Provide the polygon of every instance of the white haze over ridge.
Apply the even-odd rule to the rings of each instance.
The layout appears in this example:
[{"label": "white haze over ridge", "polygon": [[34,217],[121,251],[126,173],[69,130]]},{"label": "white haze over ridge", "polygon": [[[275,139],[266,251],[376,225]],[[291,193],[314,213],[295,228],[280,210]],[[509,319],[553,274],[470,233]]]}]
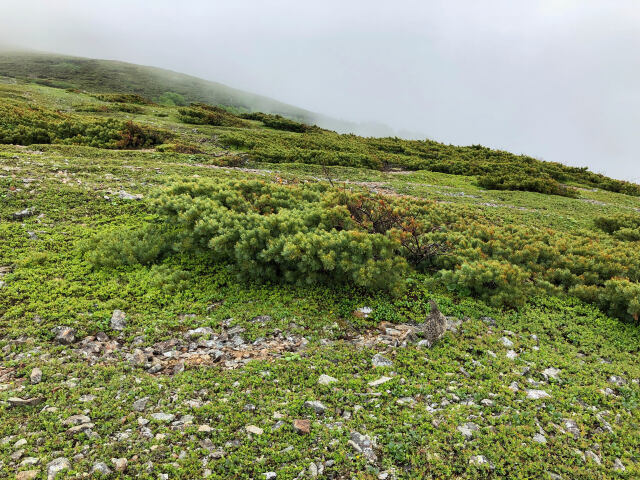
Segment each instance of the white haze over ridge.
[{"label": "white haze over ridge", "polygon": [[485,0],[383,1],[369,0],[306,2],[298,0],[169,1],[115,0],[3,0],[0,16],[0,43],[87,57],[114,59],[167,68],[213,80],[341,119],[385,123],[406,136],[421,136],[456,144],[480,144],[577,166],[589,166],[592,170],[628,180],[640,181],[640,0]]}]

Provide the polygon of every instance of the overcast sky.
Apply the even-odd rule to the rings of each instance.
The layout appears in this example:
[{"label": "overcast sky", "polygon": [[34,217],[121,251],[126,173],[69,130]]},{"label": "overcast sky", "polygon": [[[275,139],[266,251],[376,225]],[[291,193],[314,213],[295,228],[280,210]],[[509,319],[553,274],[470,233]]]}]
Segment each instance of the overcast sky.
[{"label": "overcast sky", "polygon": [[116,59],[167,68],[203,77],[346,120],[383,122],[399,130],[408,130],[436,140],[457,144],[481,144],[591,169],[616,177],[640,182],[640,0],[339,0],[306,1],[298,0],[105,0],[1,0],[0,43],[89,57]]}]

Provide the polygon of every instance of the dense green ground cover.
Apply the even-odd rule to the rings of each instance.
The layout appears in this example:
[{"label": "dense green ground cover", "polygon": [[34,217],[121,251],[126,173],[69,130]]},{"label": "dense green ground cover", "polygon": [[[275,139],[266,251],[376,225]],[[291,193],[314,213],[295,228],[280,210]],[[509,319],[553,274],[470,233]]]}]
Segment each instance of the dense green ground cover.
[{"label": "dense green ground cover", "polygon": [[[0,85],[0,103],[17,102],[91,122],[131,122],[172,133],[171,142],[197,147],[197,155],[156,150],[111,150],[79,145],[0,146],[0,413],[0,477],[12,478],[18,471],[37,470],[46,479],[47,462],[62,456],[70,460],[69,476],[87,474],[97,461],[115,470],[112,458],[128,458],[127,470],[111,474],[120,478],[203,478],[263,478],[265,472],[276,472],[278,479],[296,478],[303,469],[308,479],[321,465],[323,478],[487,478],[637,478],[640,474],[638,328],[634,320],[639,248],[625,229],[634,230],[640,201],[634,196],[583,187],[576,198],[531,192],[486,190],[479,186],[475,172],[444,173],[414,166],[411,170],[384,171],[384,155],[366,169],[367,162],[300,162],[258,157],[251,146],[229,148],[228,138],[235,136],[279,148],[296,138],[358,146],[352,153],[370,159],[371,145],[399,143],[395,140],[343,138],[329,132],[300,133],[266,127],[260,120],[245,118],[243,127],[187,124],[181,121],[179,108],[143,103],[133,112],[100,108],[118,103],[75,92],[32,85]],[[258,179],[278,189],[301,188],[385,195],[386,200],[424,223],[433,238],[451,243],[452,251],[406,273],[404,291],[393,296],[378,288],[358,288],[347,281],[326,285],[239,280],[233,259],[213,257],[210,252],[172,249],[159,255],[147,248],[148,261],[96,265],[87,246],[99,235],[130,233],[163,220],[152,199],[183,182],[218,186]],[[307,348],[261,357],[237,368],[190,364],[174,375],[154,374],[130,362],[125,352],[183,336],[190,328],[209,327],[215,332],[242,326],[247,344],[280,333],[307,338]],[[411,343],[403,348],[363,341],[383,321],[398,324],[423,320],[434,298],[446,315],[468,319],[429,350]],[[51,329],[63,325],[75,328],[77,340],[103,331],[120,342],[115,361],[93,363],[73,345],[57,345]],[[353,430],[375,439],[377,461],[369,461],[348,443]],[[93,434],[71,435],[63,421],[75,414],[89,415]],[[194,416],[186,425],[169,425],[151,417],[153,413]],[[109,320],[115,308],[127,312],[127,325],[122,332],[111,330]],[[41,405],[11,407],[8,398],[44,397]],[[290,427],[294,419],[311,419],[310,434],[299,435]],[[372,368],[372,356],[381,351],[394,365]],[[327,410],[320,415],[302,405],[311,399],[322,402]],[[34,367],[43,370],[42,383],[30,384],[29,375]],[[134,400],[150,397],[144,413],[132,410]],[[468,439],[458,428],[469,422],[477,426]],[[543,390],[550,397],[530,399],[526,390]],[[329,385],[317,384],[321,373],[338,379]],[[364,306],[372,308],[367,318],[352,313]],[[383,375],[392,379],[382,385],[368,385]],[[246,432],[249,424],[263,429],[261,435]],[[474,464],[477,455],[483,455],[490,464]],[[621,284],[623,288],[606,287],[613,277]],[[31,209],[22,219],[13,215]]]}]

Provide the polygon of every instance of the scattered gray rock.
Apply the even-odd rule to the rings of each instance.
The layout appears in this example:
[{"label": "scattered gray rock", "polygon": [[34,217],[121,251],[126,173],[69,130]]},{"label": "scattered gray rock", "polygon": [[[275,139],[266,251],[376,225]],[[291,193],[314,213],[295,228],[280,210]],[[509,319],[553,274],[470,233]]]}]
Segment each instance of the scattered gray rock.
[{"label": "scattered gray rock", "polygon": [[27,470],[25,471],[21,471],[16,474],[16,480],[35,480],[40,472],[39,470]]},{"label": "scattered gray rock", "polygon": [[389,367],[393,365],[393,363],[391,360],[380,354],[375,354],[372,358],[372,366],[375,367]]},{"label": "scattered gray rock", "polygon": [[155,413],[151,415],[151,418],[156,421],[163,423],[168,423],[172,422],[175,418],[175,416],[176,415],[159,412],[161,413]]},{"label": "scattered gray rock", "polygon": [[374,463],[377,461],[377,456],[374,451],[373,446],[372,440],[367,436],[360,433],[356,431],[352,431],[350,435],[349,445],[353,448],[358,452],[364,455],[369,462]]},{"label": "scattered gray rock", "polygon": [[500,340],[503,345],[508,348],[513,347],[514,344],[513,343],[510,339],[506,337],[502,337]]},{"label": "scattered gray rock", "polygon": [[117,194],[118,197],[123,200],[140,200],[144,197],[143,196],[142,194],[133,194],[129,193],[124,190],[120,190]]},{"label": "scattered gray rock", "polygon": [[308,409],[312,409],[314,410],[316,414],[323,414],[326,410],[326,406],[324,406],[321,402],[317,401],[305,401],[303,405],[303,407]]},{"label": "scattered gray rock", "polygon": [[27,208],[21,211],[16,212],[12,214],[12,218],[17,220],[27,218],[32,216],[35,215],[35,209],[31,207],[32,208]]},{"label": "scattered gray rock", "polygon": [[277,478],[277,474],[274,472],[271,471],[269,472],[264,473],[265,480],[274,480]]},{"label": "scattered gray rock", "polygon": [[506,357],[512,360],[516,359],[518,356],[518,355],[514,350],[510,350],[506,353]]},{"label": "scattered gray rock", "polygon": [[542,373],[542,374],[547,380],[549,379],[558,380],[558,375],[559,375],[561,371],[560,370],[553,367],[552,367],[545,369]]},{"label": "scattered gray rock", "polygon": [[89,417],[85,415],[72,415],[63,421],[62,424],[66,426],[75,426],[90,423],[91,421],[90,417]]},{"label": "scattered gray rock", "polygon": [[111,458],[112,462],[116,471],[119,472],[123,472],[127,469],[128,463],[128,462],[126,458]]},{"label": "scattered gray rock", "polygon": [[60,457],[55,459],[47,464],[47,480],[54,480],[57,474],[70,468],[71,468],[71,463],[66,457]]},{"label": "scattered gray rock", "polygon": [[209,327],[199,327],[195,329],[189,330],[184,334],[185,338],[194,339],[206,337],[210,337],[215,332]]},{"label": "scattered gray rock", "polygon": [[491,317],[481,317],[481,319],[480,320],[490,326],[496,326],[496,320]]},{"label": "scattered gray rock", "polygon": [[331,376],[325,374],[321,374],[318,380],[318,384],[323,385],[328,385],[330,384],[338,381],[337,379]]},{"label": "scattered gray rock", "polygon": [[30,376],[30,380],[31,384],[39,384],[42,380],[42,373],[41,369],[37,368],[34,368],[31,373]]},{"label": "scattered gray rock", "polygon": [[261,428],[257,426],[253,425],[249,425],[245,427],[245,429],[248,433],[256,435],[259,435],[263,434],[264,430]]},{"label": "scattered gray rock", "polygon": [[570,419],[564,419],[563,421],[563,425],[566,431],[572,435],[575,437],[573,438],[578,438],[581,434],[580,429],[576,422],[574,420]]},{"label": "scattered gray rock", "polygon": [[143,397],[133,402],[132,407],[133,410],[138,412],[142,412],[144,411],[149,400],[149,397]]},{"label": "scattered gray rock", "polygon": [[481,466],[487,466],[491,469],[492,469],[496,468],[494,466],[485,456],[481,455],[475,455],[470,457],[469,463],[470,465]]},{"label": "scattered gray rock", "polygon": [[546,437],[543,435],[539,433],[533,436],[533,441],[537,443],[544,444],[548,443],[547,442]]},{"label": "scattered gray rock", "polygon": [[621,458],[616,458],[614,461],[614,465],[613,467],[614,471],[622,472],[626,471],[626,468],[620,459]]},{"label": "scattered gray rock", "polygon": [[75,342],[75,331],[73,328],[65,326],[58,326],[53,329],[53,333],[55,336],[55,341],[63,345],[69,345]]},{"label": "scattered gray rock", "polygon": [[44,401],[44,397],[34,397],[26,399],[21,398],[17,397],[11,397],[6,400],[10,406],[16,407],[19,406],[35,406],[40,404]]},{"label": "scattered gray rock", "polygon": [[380,378],[372,381],[368,383],[369,386],[374,387],[381,385],[391,380],[393,378],[384,376]]},{"label": "scattered gray rock", "polygon": [[613,375],[608,378],[608,382],[617,386],[622,386],[626,384],[626,381],[621,377],[614,375]]},{"label": "scattered gray rock", "polygon": [[469,422],[458,426],[457,429],[466,439],[470,439],[473,437],[474,433],[480,430],[480,427],[476,424],[472,422]]},{"label": "scattered gray rock", "polygon": [[599,456],[592,451],[591,450],[587,450],[585,453],[586,458],[587,458],[591,460],[596,463],[596,464],[601,465],[601,460]]},{"label": "scattered gray rock", "polygon": [[113,311],[112,316],[110,321],[110,325],[111,329],[118,331],[124,330],[126,326],[126,314],[122,311],[118,309]]},{"label": "scattered gray rock", "polygon": [[92,468],[91,473],[95,475],[96,474],[106,476],[111,474],[112,472],[110,468],[103,462],[96,462]]},{"label": "scattered gray rock", "polygon": [[508,388],[512,391],[514,392],[518,392],[519,390],[519,388],[518,383],[514,381],[515,382],[511,382]]},{"label": "scattered gray rock", "polygon": [[552,396],[546,392],[546,391],[533,389],[529,389],[525,391],[528,399],[536,400],[540,399],[549,398]]}]

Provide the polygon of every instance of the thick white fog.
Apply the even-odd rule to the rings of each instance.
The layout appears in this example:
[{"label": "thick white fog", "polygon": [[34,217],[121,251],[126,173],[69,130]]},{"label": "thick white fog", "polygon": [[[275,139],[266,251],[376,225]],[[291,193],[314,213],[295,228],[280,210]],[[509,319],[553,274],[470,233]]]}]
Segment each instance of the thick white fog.
[{"label": "thick white fog", "polygon": [[321,2],[242,0],[224,1],[196,0],[112,0],[104,2],[81,0],[4,0],[0,17],[0,43],[40,50],[153,65],[187,73],[265,95],[305,108],[345,120],[385,123],[404,136],[421,136],[456,144],[482,144],[567,164],[587,167],[618,178],[640,181],[639,135],[640,118],[640,3],[636,0],[455,0],[429,1],[325,0]]}]

